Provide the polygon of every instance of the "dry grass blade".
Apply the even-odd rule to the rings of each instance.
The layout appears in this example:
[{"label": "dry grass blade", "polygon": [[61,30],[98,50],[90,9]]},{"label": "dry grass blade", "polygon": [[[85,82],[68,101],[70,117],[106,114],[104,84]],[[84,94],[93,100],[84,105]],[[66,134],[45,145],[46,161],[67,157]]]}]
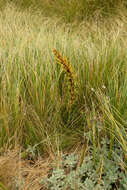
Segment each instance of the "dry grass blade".
[{"label": "dry grass blade", "polygon": [[0,177],[1,181],[0,184],[0,188],[4,188],[1,190],[8,190],[6,189],[13,190],[17,187],[17,188],[21,188],[24,190],[29,190],[31,189],[38,190],[42,188],[42,185],[39,184],[39,180],[44,177],[46,177],[49,169],[49,160],[47,157],[46,159],[38,158],[33,164],[28,160],[21,159],[20,154],[20,150],[16,149],[18,150],[9,151],[5,156],[0,157]]}]

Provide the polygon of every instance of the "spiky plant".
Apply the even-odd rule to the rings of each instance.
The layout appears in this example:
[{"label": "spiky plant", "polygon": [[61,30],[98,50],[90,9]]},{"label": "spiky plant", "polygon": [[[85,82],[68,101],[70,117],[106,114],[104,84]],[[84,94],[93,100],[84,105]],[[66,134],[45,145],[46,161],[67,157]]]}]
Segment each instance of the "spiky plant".
[{"label": "spiky plant", "polygon": [[70,95],[70,105],[72,105],[74,101],[75,97],[75,85],[72,69],[72,67],[70,63],[67,58],[68,57],[64,57],[55,49],[54,48],[53,52],[56,58],[56,62],[62,66],[63,70],[64,70],[68,80],[68,87]]}]

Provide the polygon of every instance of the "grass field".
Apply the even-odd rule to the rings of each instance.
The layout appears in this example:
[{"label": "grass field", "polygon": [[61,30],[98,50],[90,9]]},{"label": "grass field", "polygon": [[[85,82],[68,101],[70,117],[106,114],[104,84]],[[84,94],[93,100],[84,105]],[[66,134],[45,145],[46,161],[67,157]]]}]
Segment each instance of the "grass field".
[{"label": "grass field", "polygon": [[[116,7],[110,7],[109,4],[105,4],[107,12],[103,10],[100,15],[100,3],[94,11],[96,12],[95,19],[92,18],[91,13],[83,15],[79,11],[78,16],[74,16],[74,12],[70,15],[67,11],[68,5],[59,3],[56,1],[50,5],[48,0],[43,5],[46,11],[42,15],[42,9],[32,9],[25,3],[17,7],[14,3],[8,3],[4,5],[0,13],[0,127],[0,189],[7,189],[40,190],[45,188],[38,184],[38,180],[47,174],[52,162],[58,169],[62,154],[76,152],[79,156],[79,166],[83,163],[86,155],[92,155],[93,165],[95,166],[103,160],[105,149],[107,149],[108,158],[112,161],[112,156],[115,151],[115,147],[121,151],[119,164],[126,173],[127,163],[127,51],[127,17],[124,6],[119,7],[117,12],[113,11]],[[55,3],[61,6],[66,5],[61,13]],[[19,184],[18,179],[24,178],[24,184]],[[75,4],[72,5],[80,11],[82,10]],[[29,160],[32,160],[33,164],[28,164]],[[70,7],[74,1],[69,1]],[[103,145],[108,146],[108,148],[103,148]],[[28,173],[26,178],[24,172]],[[82,15],[84,19],[79,19]],[[86,8],[90,7],[87,3]],[[80,3],[86,2],[82,0]]]}]

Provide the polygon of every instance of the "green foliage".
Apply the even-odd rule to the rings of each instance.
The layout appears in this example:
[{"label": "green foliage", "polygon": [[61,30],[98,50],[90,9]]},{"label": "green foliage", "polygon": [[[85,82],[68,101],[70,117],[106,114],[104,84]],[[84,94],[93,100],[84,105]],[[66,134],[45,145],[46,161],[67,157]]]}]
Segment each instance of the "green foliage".
[{"label": "green foliage", "polygon": [[8,189],[0,180],[0,189],[3,190],[8,190]]},{"label": "green foliage", "polygon": [[121,149],[120,149],[117,144],[116,150],[113,155],[111,161],[108,157],[108,147],[105,149],[102,148],[103,154],[101,151],[100,155],[100,159],[94,167],[93,162],[93,158],[90,154],[84,158],[84,161],[81,166],[78,166],[78,156],[74,154],[66,156],[63,157],[62,165],[61,168],[55,169],[54,167],[52,174],[46,178],[41,180],[40,183],[45,185],[48,189],[55,190],[55,189],[60,190],[65,190],[69,189],[74,190],[74,189],[81,190],[95,190],[93,189],[100,190],[116,190],[114,189],[126,190],[127,188],[127,172],[121,167],[122,161]]}]

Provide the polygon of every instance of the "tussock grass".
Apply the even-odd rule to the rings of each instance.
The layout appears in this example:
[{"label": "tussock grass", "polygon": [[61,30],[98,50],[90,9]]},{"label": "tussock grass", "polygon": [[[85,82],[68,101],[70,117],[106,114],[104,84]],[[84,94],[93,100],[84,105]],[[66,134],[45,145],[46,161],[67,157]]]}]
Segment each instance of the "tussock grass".
[{"label": "tussock grass", "polygon": [[[37,150],[36,155],[46,153],[54,160],[59,157],[61,151],[73,149],[76,146],[83,147],[81,158],[83,163],[83,158],[87,153],[91,152],[91,147],[94,160],[94,164],[96,164],[96,157],[98,152],[101,148],[101,141],[109,141],[109,158],[111,158],[116,142],[122,147],[125,162],[127,158],[127,137],[126,133],[127,125],[127,108],[127,57],[126,50],[127,46],[126,21],[126,15],[123,14],[115,19],[112,17],[96,23],[91,21],[87,22],[82,22],[78,27],[74,26],[70,27],[64,23],[61,25],[58,19],[52,20],[43,16],[38,12],[33,14],[30,10],[18,11],[14,4],[8,4],[0,13],[0,107],[0,149],[1,155],[9,147],[13,148],[19,144],[24,158],[25,152],[29,145]],[[60,54],[66,56],[71,64],[71,68],[74,72],[73,80],[76,85],[76,96],[69,110],[67,108],[67,103],[70,98],[67,92],[67,82],[62,74],[62,68],[57,65],[52,49],[57,49]],[[62,89],[60,93],[59,89]]]},{"label": "tussock grass", "polygon": [[[39,12],[47,17],[56,17],[65,22],[69,23],[76,22],[80,22],[84,20],[91,20],[94,16],[94,20],[99,20],[105,17],[115,16],[115,17],[119,16],[121,12],[126,12],[126,8],[127,4],[126,0],[102,0],[104,1],[96,0],[67,0],[69,1],[63,0],[28,0],[30,1],[24,0],[12,0],[11,3],[12,3],[16,6],[18,10],[22,10],[27,9],[25,10],[30,10],[33,12]],[[6,4],[11,2],[8,0],[4,1],[1,1],[1,4],[3,8],[4,8]]]},{"label": "tussock grass", "polygon": [[[73,127],[82,137],[86,122],[87,114],[91,115],[93,104],[95,111],[95,118],[100,113],[102,124],[107,126],[107,122],[113,119],[122,126],[126,125],[126,39],[126,26],[124,26],[124,22],[117,19],[110,31],[105,25],[100,27],[95,24],[82,26],[74,31],[69,27],[62,25],[60,28],[55,21],[52,24],[50,20],[45,20],[38,15],[33,15],[29,12],[17,12],[13,6],[8,6],[5,11],[1,12],[0,28],[1,54],[1,71],[0,75],[1,87],[0,108],[1,116],[1,134],[0,143],[1,147],[8,144],[20,143],[25,145],[39,143],[47,138],[47,134],[53,136],[57,134],[69,133],[73,131]],[[59,92],[58,93],[59,80],[61,76],[61,72],[55,63],[53,52],[54,47],[67,56],[72,64],[72,68],[76,74],[74,80],[77,85],[77,100],[68,115],[67,110],[62,108]],[[78,142],[77,134],[74,130],[74,139],[69,141],[73,144],[73,140]],[[106,109],[110,109],[110,114],[107,121],[105,114]],[[105,107],[103,97],[107,98],[108,103],[105,105],[109,108]],[[99,91],[101,94],[101,99],[98,93]],[[115,129],[113,131],[117,133]],[[66,87],[66,82],[64,82]]]}]

